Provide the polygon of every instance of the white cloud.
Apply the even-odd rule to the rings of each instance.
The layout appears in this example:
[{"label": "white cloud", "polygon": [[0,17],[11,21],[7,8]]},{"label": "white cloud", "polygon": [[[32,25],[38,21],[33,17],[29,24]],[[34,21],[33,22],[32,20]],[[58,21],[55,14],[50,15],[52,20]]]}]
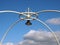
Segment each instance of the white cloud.
[{"label": "white cloud", "polygon": [[[24,40],[23,40],[20,42],[16,44],[10,43],[6,43],[6,45],[57,45],[57,43],[54,37],[51,33],[52,32],[44,31],[38,31],[32,30],[30,31],[24,35]],[[60,42],[60,32],[57,31],[55,32],[59,39]]]},{"label": "white cloud", "polygon": [[[19,43],[21,45],[57,45],[57,43],[54,37],[50,32],[44,31],[39,31],[31,30],[31,31],[24,35],[24,40]],[[59,38],[60,41],[60,35],[59,37],[60,33],[60,32],[55,32],[56,34]]]},{"label": "white cloud", "polygon": [[13,45],[13,43],[6,43],[6,45]]},{"label": "white cloud", "polygon": [[46,22],[51,24],[60,25],[60,18],[54,18],[46,20]]}]

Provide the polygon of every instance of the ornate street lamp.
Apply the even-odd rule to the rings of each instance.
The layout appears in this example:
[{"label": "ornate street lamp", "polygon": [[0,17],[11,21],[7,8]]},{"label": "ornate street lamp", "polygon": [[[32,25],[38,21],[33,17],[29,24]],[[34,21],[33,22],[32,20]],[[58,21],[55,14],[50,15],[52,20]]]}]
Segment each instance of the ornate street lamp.
[{"label": "ornate street lamp", "polygon": [[[31,26],[29,25],[32,25],[31,20],[37,20],[38,21],[47,27],[51,33],[52,33],[56,40],[57,44],[58,45],[60,45],[59,41],[56,35],[52,29],[45,23],[39,19],[38,18],[38,14],[44,12],[59,12],[60,14],[60,11],[58,10],[44,10],[36,12],[31,12],[29,8],[28,7],[28,11],[26,12],[20,12],[8,10],[0,11],[0,13],[10,12],[19,14],[19,20],[18,20],[11,25],[4,34],[0,42],[1,43],[3,42],[8,33],[13,27],[13,26],[19,22],[20,20],[24,20],[28,21],[24,24]],[[3,44],[1,44],[1,45],[2,45]]]}]

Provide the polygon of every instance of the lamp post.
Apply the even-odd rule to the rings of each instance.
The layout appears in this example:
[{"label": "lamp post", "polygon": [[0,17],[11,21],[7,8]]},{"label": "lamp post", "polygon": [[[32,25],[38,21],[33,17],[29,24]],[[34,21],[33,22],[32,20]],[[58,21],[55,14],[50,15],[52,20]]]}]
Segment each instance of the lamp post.
[{"label": "lamp post", "polygon": [[[0,11],[0,13],[4,13],[8,12],[15,13],[19,14],[19,20],[18,20],[11,25],[6,31],[3,36],[0,42],[1,44],[2,45],[3,42],[8,33],[15,25],[16,24],[21,20],[26,20],[27,22],[25,24],[30,26],[31,25],[33,24],[29,21],[33,20],[37,20],[38,21],[48,28],[49,30],[55,38],[57,43],[57,45],[60,45],[59,41],[56,35],[52,29],[45,23],[39,19],[38,18],[38,14],[44,12],[59,12],[60,14],[60,11],[58,10],[44,10],[36,12],[31,12],[29,8],[28,7],[28,11],[26,12],[20,12],[8,10]],[[22,17],[23,16],[25,17]]]}]

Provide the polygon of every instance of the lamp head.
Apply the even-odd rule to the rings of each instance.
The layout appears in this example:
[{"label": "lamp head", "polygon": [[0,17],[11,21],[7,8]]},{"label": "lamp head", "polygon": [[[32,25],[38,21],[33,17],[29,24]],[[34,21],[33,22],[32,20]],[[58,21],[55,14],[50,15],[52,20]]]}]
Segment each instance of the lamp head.
[{"label": "lamp head", "polygon": [[32,25],[33,24],[29,21],[31,20],[26,20],[28,21],[24,24],[28,25]]}]

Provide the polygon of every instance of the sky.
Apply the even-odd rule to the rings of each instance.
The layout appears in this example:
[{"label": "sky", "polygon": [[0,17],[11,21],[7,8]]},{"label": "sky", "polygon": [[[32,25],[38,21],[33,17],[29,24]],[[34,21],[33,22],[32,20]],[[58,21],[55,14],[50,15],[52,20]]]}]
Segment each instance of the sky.
[{"label": "sky", "polygon": [[[36,40],[39,40],[39,41],[37,41],[38,42],[38,45],[40,45],[40,43],[39,43],[41,39],[41,38],[37,38],[38,36],[40,36],[40,29],[42,32],[41,34],[43,34],[41,37],[48,37],[48,39],[47,39],[48,41],[47,41],[49,45],[51,42],[49,42],[49,40],[48,40],[49,39],[49,36],[46,36],[47,34],[50,34],[51,37],[51,34],[49,32],[48,28],[41,23],[36,20],[31,20],[32,25],[31,26],[28,26],[24,24],[26,23],[26,20],[23,21],[21,21],[18,23],[10,30],[3,42],[3,43],[7,43],[3,45],[9,45],[10,44],[10,45],[14,45],[9,42],[16,43],[16,45],[19,45],[17,43],[19,43],[19,42],[23,44],[20,44],[20,45],[37,45],[37,43],[36,44],[32,44],[30,43],[31,42],[31,40],[34,40],[35,42],[34,43],[36,42]],[[41,10],[60,10],[60,0],[0,0],[0,11],[2,11],[2,10],[13,10],[13,11],[24,12],[24,11],[27,11],[28,8],[30,8],[30,11],[35,11],[35,12],[41,11]],[[42,20],[44,22],[49,25],[48,26],[50,26],[50,27],[53,31],[56,32],[58,36],[60,33],[57,33],[57,32],[60,32],[60,13],[57,12],[44,12],[44,13],[41,13],[38,15],[38,19]],[[10,25],[19,19],[19,14],[15,14],[15,13],[0,13],[0,40],[1,40],[4,34],[9,27]],[[52,41],[53,42],[54,40],[52,41],[52,38],[53,36],[52,36],[50,41]],[[36,37],[36,35],[34,36],[34,34],[37,34],[37,37]],[[43,43],[45,40],[42,40]],[[55,41],[53,45],[55,45]],[[41,43],[41,45],[45,45]],[[29,38],[29,37],[32,37],[32,38]],[[30,32],[32,32],[31,34]],[[46,32],[47,34],[45,34]],[[44,36],[44,34],[46,35]],[[34,38],[35,36],[36,38]],[[39,31],[39,34],[38,34]],[[32,35],[32,36],[29,36]],[[45,32],[45,31],[47,31]],[[44,38],[44,39],[46,39]],[[35,40],[35,39],[37,39]],[[27,35],[27,36],[26,36]],[[34,38],[34,39],[33,38]],[[39,40],[40,39],[40,40]],[[27,44],[28,43],[28,44]],[[46,45],[47,45],[47,44]]]}]

